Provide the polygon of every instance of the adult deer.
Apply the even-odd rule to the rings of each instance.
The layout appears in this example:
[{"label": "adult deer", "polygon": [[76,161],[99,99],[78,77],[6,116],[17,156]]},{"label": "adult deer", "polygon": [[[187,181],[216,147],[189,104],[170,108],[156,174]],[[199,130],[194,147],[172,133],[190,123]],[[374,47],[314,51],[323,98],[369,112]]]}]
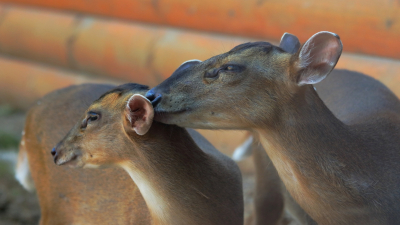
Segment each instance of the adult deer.
[{"label": "adult deer", "polygon": [[[290,35],[284,35],[279,47],[264,42],[248,43],[237,46],[228,52],[211,58],[203,62],[189,62],[183,65],[169,78],[146,94],[152,100],[156,111],[155,120],[186,127],[212,129],[249,129],[258,136],[286,188],[299,205],[319,224],[400,224],[400,101],[391,91],[379,82],[362,74],[346,71],[337,71],[328,76],[341,55],[342,45],[338,35],[328,32],[320,32],[311,37],[296,53],[290,53],[299,43]],[[320,89],[318,83],[325,79],[326,86]],[[316,84],[317,94],[312,84]]]},{"label": "adult deer", "polygon": [[[37,191],[42,212],[41,224],[204,224],[243,224],[243,202],[240,171],[234,162],[220,153],[197,132],[155,122],[150,129],[152,108],[141,98],[130,98],[134,93],[144,94],[148,89],[145,85],[127,84],[111,90],[109,85],[85,85],[75,86],[57,91],[48,95],[29,111],[20,153],[20,159],[29,159],[29,166]],[[103,164],[118,164],[130,173],[135,182],[122,170],[115,167],[109,167],[102,169],[74,169],[55,165],[49,150],[66,135],[68,135],[59,146],[51,152],[56,156],[56,164],[68,164],[72,166],[93,167]],[[134,131],[135,118],[143,122],[142,127],[150,130],[145,135],[139,136]],[[19,166],[20,174],[27,162],[22,160]],[[71,131],[67,133],[76,122],[83,119]],[[29,176],[22,176],[20,180],[24,181]],[[142,115],[134,114],[140,112],[146,113]],[[98,99],[106,90],[108,92]],[[131,125],[127,116],[130,115]]]}]

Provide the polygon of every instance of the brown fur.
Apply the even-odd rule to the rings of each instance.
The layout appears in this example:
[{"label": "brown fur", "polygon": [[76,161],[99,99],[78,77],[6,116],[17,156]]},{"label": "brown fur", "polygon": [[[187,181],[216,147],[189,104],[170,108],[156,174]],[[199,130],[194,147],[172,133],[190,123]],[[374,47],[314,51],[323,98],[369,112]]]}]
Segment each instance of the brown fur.
[{"label": "brown fur", "polygon": [[[298,85],[300,75],[308,71],[301,70],[297,54],[292,55],[275,46],[265,43],[250,43],[235,48],[228,52],[211,58],[183,70],[178,69],[171,77],[149,92],[162,97],[161,101],[156,107],[156,120],[185,127],[212,129],[248,129],[260,135],[261,141],[287,189],[300,206],[319,224],[400,224],[400,188],[400,135],[400,102],[387,88],[377,81],[360,74],[348,71],[336,71],[317,87],[318,95],[311,85]],[[243,68],[236,71],[220,70],[228,64],[239,65]],[[213,70],[220,71],[216,77],[209,78],[204,75]],[[324,97],[324,103],[319,96]]]},{"label": "brown fur", "polygon": [[[131,126],[134,120],[146,120],[148,116],[137,118],[130,118],[131,109],[140,114],[144,108],[132,109],[127,108],[127,102],[138,90],[134,89],[115,93],[111,92],[92,104],[83,115],[79,121],[63,140],[56,147],[55,162],[60,165],[67,164],[79,167],[109,165],[116,165],[125,169],[139,188],[147,204],[152,220],[152,224],[212,224],[225,225],[243,224],[243,201],[240,171],[233,161],[219,152],[199,134],[192,130],[188,131],[180,127],[154,122],[148,132],[143,135],[138,135],[133,131]],[[88,122],[92,111],[101,116],[98,120]],[[123,196],[130,196],[129,192],[118,192]],[[126,87],[115,89],[126,89],[130,87]],[[87,127],[82,125],[87,123]]]},{"label": "brown fur", "polygon": [[282,191],[283,186],[280,181],[280,179],[276,170],[268,156],[265,152],[258,140],[255,140],[252,145],[253,151],[253,159],[256,169],[256,183],[254,201],[255,216],[255,220],[254,224],[258,225],[267,224],[284,224],[284,197]]},{"label": "brown fur", "polygon": [[[29,161],[30,169],[36,188],[41,210],[41,217],[40,224],[150,224],[151,219],[146,204],[137,187],[126,172],[119,168],[112,167],[96,170],[79,170],[56,166],[49,152],[57,142],[63,138],[82,115],[90,104],[106,91],[113,87],[109,85],[91,85],[74,86],[56,91],[39,100],[36,105],[32,107],[28,113],[25,126],[25,146]],[[120,193],[130,193],[126,195]]]}]

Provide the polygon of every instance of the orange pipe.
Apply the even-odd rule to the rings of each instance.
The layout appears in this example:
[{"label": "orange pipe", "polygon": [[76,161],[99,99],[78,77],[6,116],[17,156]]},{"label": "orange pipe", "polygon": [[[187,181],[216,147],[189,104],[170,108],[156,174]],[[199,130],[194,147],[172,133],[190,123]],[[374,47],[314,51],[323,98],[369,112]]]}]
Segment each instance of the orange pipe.
[{"label": "orange pipe", "polygon": [[377,55],[396,58],[400,58],[400,22],[400,2],[391,0],[356,0],[350,1],[346,0],[328,1],[309,0],[303,1],[292,0],[278,1],[248,0],[244,1],[230,0],[195,0],[191,1],[183,0],[173,0],[141,1],[137,0],[95,1],[67,0],[54,1],[42,0],[0,0],[3,2],[33,6],[46,7],[57,9],[112,17],[180,27],[260,38],[279,40],[283,32],[289,32],[298,36],[302,42],[318,31],[327,30],[337,33],[345,44],[345,51]]},{"label": "orange pipe", "polygon": [[79,71],[83,73],[89,73],[99,75],[110,76],[129,81],[133,76],[137,82],[149,85],[156,85],[171,74],[183,61],[193,58],[205,59],[228,50],[238,44],[249,40],[190,32],[186,32],[170,28],[145,26],[141,24],[119,22],[85,17],[77,17],[73,14],[57,13],[53,11],[27,9],[16,7],[8,7],[0,27],[0,53],[24,58]]},{"label": "orange pipe", "polygon": [[[87,17],[77,18],[72,14],[61,14],[42,10],[36,11],[11,7],[7,11],[0,25],[0,53],[17,56],[45,63],[64,67],[85,73],[108,76],[129,81],[134,81],[152,86],[156,85],[166,78],[184,61],[195,58],[204,60],[214,55],[227,51],[237,44],[252,40],[235,38],[227,36],[184,31],[170,28],[145,26],[140,24],[104,20]],[[382,81],[399,96],[400,61],[381,58],[344,53],[339,61],[337,68],[344,68],[365,73]]]},{"label": "orange pipe", "polygon": [[0,103],[4,104],[9,104],[20,109],[28,109],[37,99],[54,90],[76,84],[89,83],[121,83],[107,79],[92,79],[78,74],[74,74],[70,72],[50,68],[22,61],[9,59],[0,56]]},{"label": "orange pipe", "polygon": [[66,44],[69,37],[71,37],[74,31],[75,26],[74,24],[75,20],[73,16],[58,13],[35,10],[28,10],[11,7],[12,8],[3,7],[3,11],[0,11],[0,51],[4,54],[19,56],[21,56],[59,66],[68,66],[67,48]]},{"label": "orange pipe", "polygon": [[[45,11],[35,11],[10,7],[7,11],[0,25],[0,53],[17,56],[49,64],[61,66],[84,73],[108,76],[129,81],[134,81],[152,86],[156,85],[166,78],[184,61],[195,58],[204,60],[214,55],[227,51],[237,44],[252,40],[235,38],[228,36],[207,34],[196,32],[191,32],[162,27],[154,27],[138,24],[104,20],[87,17],[77,18],[72,14],[61,14]],[[344,53],[339,61],[337,68],[344,68],[365,73],[382,81],[399,96],[400,61],[381,58]]]}]

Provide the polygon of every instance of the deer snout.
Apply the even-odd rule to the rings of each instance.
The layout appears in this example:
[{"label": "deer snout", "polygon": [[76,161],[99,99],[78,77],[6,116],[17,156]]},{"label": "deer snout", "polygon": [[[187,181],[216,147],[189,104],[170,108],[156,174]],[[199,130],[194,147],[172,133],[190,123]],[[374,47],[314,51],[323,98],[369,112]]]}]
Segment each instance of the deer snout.
[{"label": "deer snout", "polygon": [[155,108],[158,104],[161,101],[162,97],[161,93],[158,93],[156,92],[152,89],[148,91],[145,96],[152,104],[153,108]]},{"label": "deer snout", "polygon": [[70,163],[73,161],[80,161],[80,156],[82,155],[79,149],[68,149],[70,148],[65,149],[65,144],[62,142],[61,142],[55,146],[51,151],[51,155],[53,156],[54,163],[57,165],[63,165],[67,163],[72,166],[75,167],[80,163],[83,164],[80,162]]}]

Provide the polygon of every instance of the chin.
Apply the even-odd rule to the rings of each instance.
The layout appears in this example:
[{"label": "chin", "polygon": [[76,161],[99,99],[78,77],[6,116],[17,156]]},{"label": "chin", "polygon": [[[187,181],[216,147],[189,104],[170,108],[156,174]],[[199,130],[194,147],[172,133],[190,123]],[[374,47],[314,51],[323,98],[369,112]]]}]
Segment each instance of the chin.
[{"label": "chin", "polygon": [[59,162],[55,163],[60,166],[67,166],[71,168],[80,168],[84,167],[85,163],[81,160],[81,157],[73,157],[72,159],[64,161]]},{"label": "chin", "polygon": [[83,168],[88,169],[96,169],[100,167],[100,165],[93,164],[87,163],[83,165]]},{"label": "chin", "polygon": [[69,167],[70,168],[82,168],[86,165],[80,160],[72,160],[67,162],[60,164],[64,166],[64,165]]},{"label": "chin", "polygon": [[79,168],[84,168],[84,165],[76,164],[71,164],[67,166],[70,168],[76,169]]}]

